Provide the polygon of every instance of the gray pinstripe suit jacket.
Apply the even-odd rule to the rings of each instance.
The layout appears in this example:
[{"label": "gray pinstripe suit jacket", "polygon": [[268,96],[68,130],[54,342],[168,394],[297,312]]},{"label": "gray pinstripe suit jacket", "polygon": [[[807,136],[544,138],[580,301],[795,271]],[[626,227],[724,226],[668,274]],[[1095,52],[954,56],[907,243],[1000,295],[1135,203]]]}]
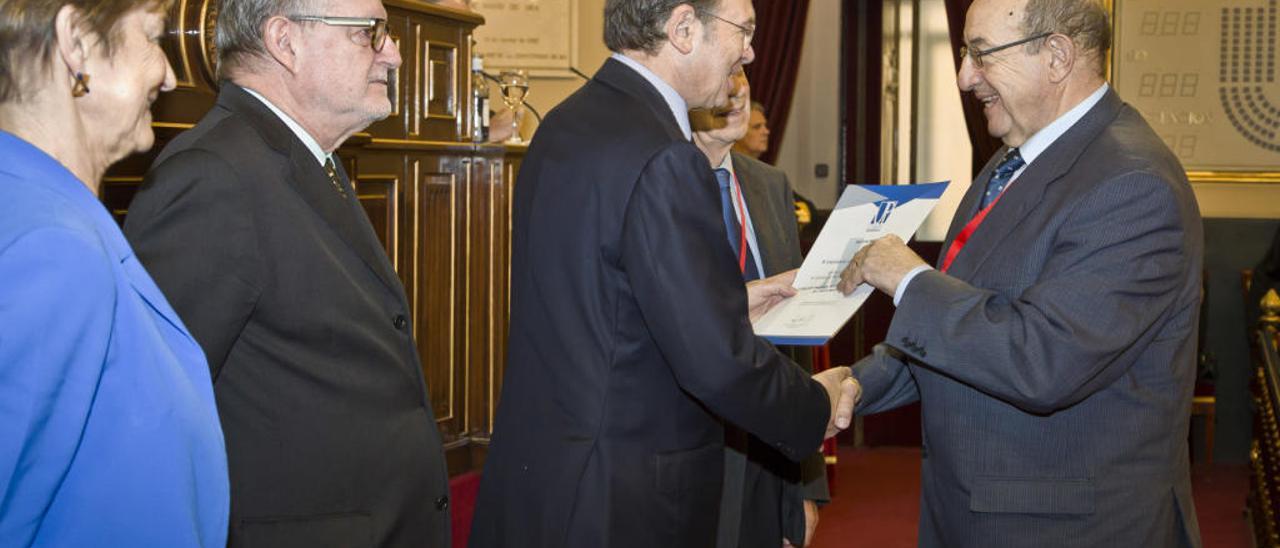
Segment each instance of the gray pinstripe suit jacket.
[{"label": "gray pinstripe suit jacket", "polygon": [[[823,454],[816,452],[798,465],[758,440],[730,434],[726,438],[725,476],[717,541],[717,548],[776,548],[785,536],[797,546],[802,544],[805,530],[803,500],[812,500],[825,503],[830,501]],[[772,276],[801,266],[802,258],[794,207],[794,194],[785,172],[775,167],[732,151],[733,164],[750,214],[760,253],[765,275]],[[783,351],[805,370],[812,369],[812,351],[806,347],[782,347]]]},{"label": "gray pinstripe suit jacket", "polygon": [[[1194,377],[1203,241],[1200,213],[1182,167],[1138,113],[1110,91],[1081,120],[1025,169],[959,254],[947,274],[931,270],[918,276],[906,290],[884,343],[853,369],[865,392],[858,413],[876,413],[920,399],[923,425],[922,498],[919,544],[925,547],[1138,547],[1201,546],[1190,490],[1186,436]],[[976,211],[978,198],[995,164],[991,160],[963,199],[943,250]]]}]

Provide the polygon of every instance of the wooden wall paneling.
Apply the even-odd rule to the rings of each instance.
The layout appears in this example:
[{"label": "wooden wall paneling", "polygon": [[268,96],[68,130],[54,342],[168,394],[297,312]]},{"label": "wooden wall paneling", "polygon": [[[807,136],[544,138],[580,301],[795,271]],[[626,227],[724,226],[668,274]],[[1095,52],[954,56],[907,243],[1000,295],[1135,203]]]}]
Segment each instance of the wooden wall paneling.
[{"label": "wooden wall paneling", "polygon": [[494,254],[495,260],[501,264],[498,268],[499,276],[495,283],[494,316],[500,320],[494,323],[495,351],[498,357],[493,367],[489,389],[490,399],[490,411],[489,422],[485,429],[486,435],[493,430],[493,419],[501,392],[507,356],[507,343],[509,330],[511,282],[512,211],[515,183],[528,145],[506,145],[501,175],[502,185],[498,190],[499,198],[497,210],[500,217],[495,224],[501,228],[496,236],[498,240]]},{"label": "wooden wall paneling", "polygon": [[414,153],[407,158],[410,177],[415,183],[406,191],[406,200],[410,205],[406,214],[412,219],[406,248],[409,252],[410,283],[406,287],[416,320],[415,337],[438,425],[447,444],[464,436],[461,384],[462,375],[457,366],[461,364],[462,328],[459,319],[465,317],[463,294],[465,287],[464,270],[458,249],[465,236],[467,218],[458,204],[465,203],[467,191],[464,173],[459,173],[460,159],[436,153]]},{"label": "wooden wall paneling", "polygon": [[469,101],[464,100],[470,91],[463,86],[469,84],[469,39],[472,27],[458,27],[456,22],[428,15],[417,14],[409,20],[409,36],[406,41],[412,40],[413,44],[413,117],[409,125],[409,135],[415,138],[439,142],[465,141]]},{"label": "wooden wall paneling", "polygon": [[469,213],[471,220],[467,247],[469,296],[468,310],[473,312],[467,319],[468,329],[468,431],[475,437],[484,437],[491,430],[493,394],[492,390],[495,367],[505,358],[498,347],[496,325],[506,317],[496,308],[500,295],[497,285],[501,280],[505,263],[499,256],[506,230],[502,170],[503,161],[501,147],[479,149],[473,159]]},{"label": "wooden wall paneling", "polygon": [[404,278],[400,262],[400,244],[403,232],[403,187],[405,183],[405,162],[402,155],[390,153],[370,153],[342,156],[358,199],[385,250],[392,265],[401,275],[402,283]]}]

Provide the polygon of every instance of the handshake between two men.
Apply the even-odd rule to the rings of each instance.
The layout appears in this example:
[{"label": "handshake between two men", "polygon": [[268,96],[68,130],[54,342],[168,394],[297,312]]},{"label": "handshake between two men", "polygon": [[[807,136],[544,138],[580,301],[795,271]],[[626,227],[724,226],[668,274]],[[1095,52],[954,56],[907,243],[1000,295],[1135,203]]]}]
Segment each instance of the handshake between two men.
[{"label": "handshake between two men", "polygon": [[[829,438],[848,428],[852,422],[853,411],[861,396],[861,387],[851,375],[851,368],[839,365],[813,375],[813,379],[821,384],[827,392],[832,408],[824,437]],[[753,281],[747,284],[749,315],[750,320],[754,322],[778,304],[797,293],[793,285],[797,270],[792,270],[774,276]]]},{"label": "handshake between two men", "polygon": [[[854,255],[842,273],[838,288],[842,293],[849,294],[860,284],[867,283],[892,297],[897,293],[901,284],[909,280],[912,274],[930,267],[896,235],[889,235],[870,243]],[[861,385],[853,378],[849,367],[841,365],[816,374],[812,377],[824,386],[831,401],[832,410],[826,433],[828,438],[847,428],[852,422],[853,409],[861,398]],[[778,304],[797,293],[793,285],[797,270],[792,270],[771,277],[749,282],[747,286],[748,293],[749,319],[754,322]]]}]

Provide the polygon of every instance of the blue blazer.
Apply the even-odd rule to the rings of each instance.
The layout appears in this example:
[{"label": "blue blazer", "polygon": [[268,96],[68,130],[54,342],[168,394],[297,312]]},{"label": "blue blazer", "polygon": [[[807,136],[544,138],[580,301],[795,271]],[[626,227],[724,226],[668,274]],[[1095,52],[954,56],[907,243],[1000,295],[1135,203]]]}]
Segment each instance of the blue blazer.
[{"label": "blue blazer", "polygon": [[0,546],[130,546],[135,547],[226,546],[229,494],[225,449],[204,354],[137,260],[112,217],[90,191],[55,159],[11,134],[0,132],[0,319]]}]

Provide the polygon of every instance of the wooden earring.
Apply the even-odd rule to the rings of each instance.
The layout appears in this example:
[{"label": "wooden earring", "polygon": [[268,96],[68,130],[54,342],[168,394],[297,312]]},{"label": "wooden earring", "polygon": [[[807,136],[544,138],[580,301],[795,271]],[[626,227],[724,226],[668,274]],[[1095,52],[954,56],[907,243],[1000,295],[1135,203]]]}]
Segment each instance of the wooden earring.
[{"label": "wooden earring", "polygon": [[83,97],[89,93],[88,82],[90,78],[86,74],[77,72],[75,75],[75,81],[72,90],[72,96],[75,98]]}]

